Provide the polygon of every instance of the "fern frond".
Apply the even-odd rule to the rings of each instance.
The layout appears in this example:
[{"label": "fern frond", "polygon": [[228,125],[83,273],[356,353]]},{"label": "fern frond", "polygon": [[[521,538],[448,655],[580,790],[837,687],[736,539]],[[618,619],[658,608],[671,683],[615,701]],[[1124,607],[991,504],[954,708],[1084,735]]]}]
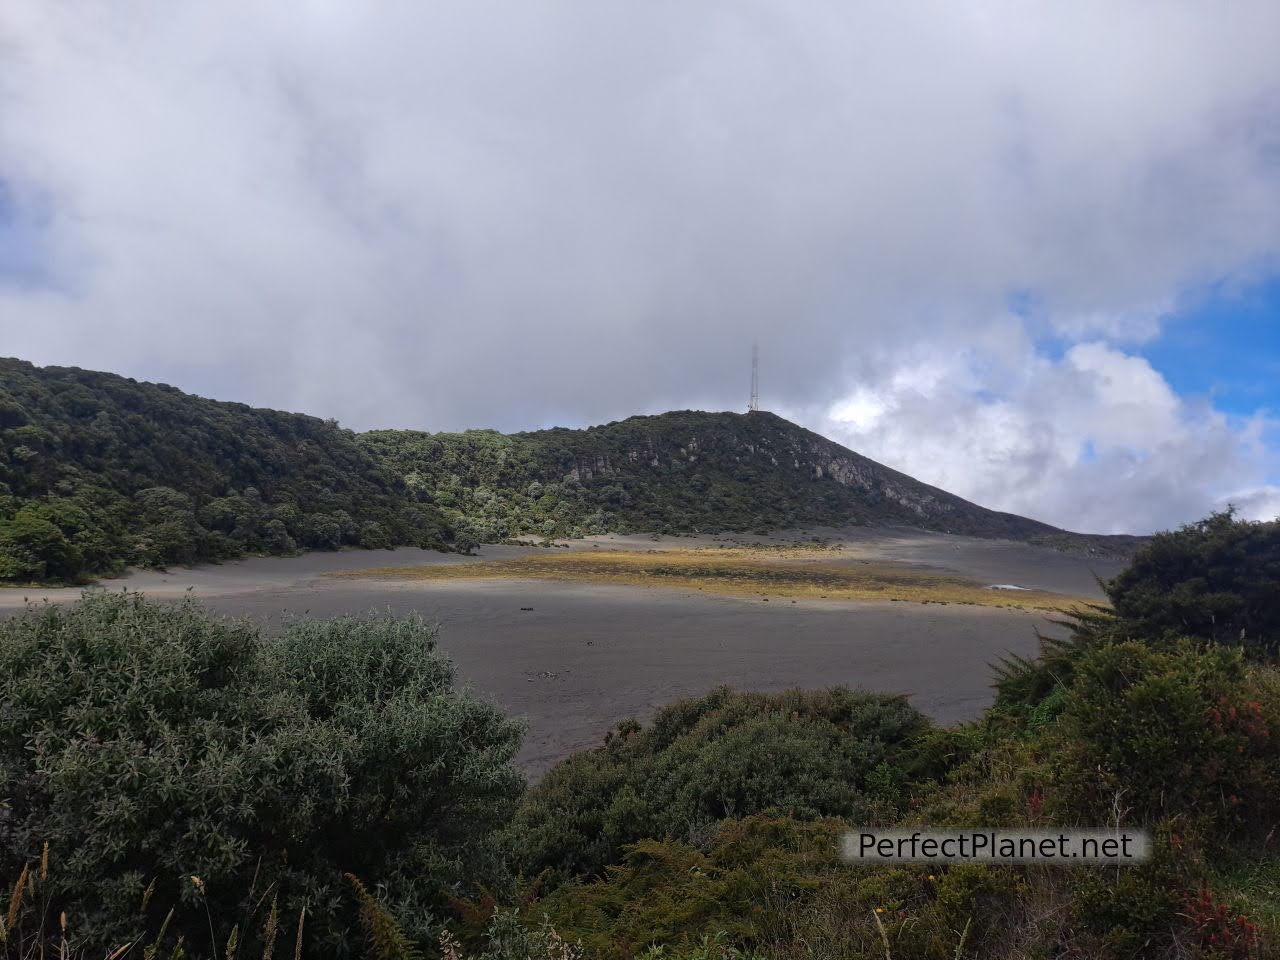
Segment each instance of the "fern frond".
[{"label": "fern frond", "polygon": [[377,901],[355,875],[349,873],[344,875],[355,891],[360,904],[360,917],[373,950],[374,960],[423,960],[423,955],[415,943],[408,937],[390,912]]}]

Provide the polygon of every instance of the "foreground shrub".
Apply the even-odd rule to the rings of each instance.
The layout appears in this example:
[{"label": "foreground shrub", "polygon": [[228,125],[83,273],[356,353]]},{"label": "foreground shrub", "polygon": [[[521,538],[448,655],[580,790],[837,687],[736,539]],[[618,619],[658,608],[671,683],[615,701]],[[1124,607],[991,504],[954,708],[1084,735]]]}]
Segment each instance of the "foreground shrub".
[{"label": "foreground shrub", "polygon": [[652,944],[662,944],[675,955],[683,955],[711,935],[738,946],[765,941],[781,918],[779,911],[813,899],[822,891],[837,893],[852,904],[858,881],[838,854],[843,825],[833,819],[804,822],[763,816],[722,822],[701,848],[684,841],[645,840],[630,846],[605,879],[576,882],[561,887],[535,908],[547,912],[558,929],[571,938],[581,939],[591,955],[609,957],[634,955]]},{"label": "foreground shrub", "polygon": [[1256,956],[1260,941],[1259,929],[1247,917],[1233,909],[1232,905],[1219,901],[1206,885],[1196,895],[1187,898],[1186,910],[1194,938],[1201,948],[1227,958],[1243,960]]},{"label": "foreground shrub", "polygon": [[1028,737],[1053,721],[1060,713],[1073,678],[1077,661],[1090,650],[1117,640],[1118,623],[1112,611],[1105,607],[1096,606],[1066,614],[1049,622],[1066,631],[1066,636],[1046,635],[1038,629],[1039,651],[1033,658],[1009,652],[993,665],[996,696],[993,708],[984,715],[983,724],[990,732],[998,734],[1019,733]]},{"label": "foreground shrub", "polygon": [[234,921],[249,912],[248,893],[277,900],[283,916],[307,909],[309,942],[325,955],[344,955],[352,947],[342,933],[355,919],[341,876],[348,870],[379,890],[416,935],[428,936],[443,897],[470,882],[495,882],[502,872],[491,841],[494,828],[509,818],[523,783],[510,762],[519,744],[519,729],[489,704],[454,690],[454,668],[436,652],[436,631],[415,617],[292,621],[277,638],[264,638],[248,624],[212,618],[193,602],[158,605],[131,594],[98,594],[67,607],[45,606],[0,624],[0,869],[9,878],[40,857],[47,841],[57,868],[49,877],[49,922],[65,911],[71,928],[97,952],[138,937],[138,908],[149,886],[151,911],[176,910],[170,930],[186,933],[188,946],[226,940]]},{"label": "foreground shrub", "polygon": [[[590,955],[603,958],[749,956],[854,960],[952,960],[957,957],[1033,957],[1021,933],[1042,906],[1058,925],[1034,943],[1038,949],[1064,928],[1065,909],[1048,899],[1062,893],[1063,874],[977,865],[856,867],[840,860],[837,850],[846,825],[836,820],[800,821],[758,816],[721,822],[714,836],[700,848],[682,841],[644,841],[629,847],[623,860],[603,878],[569,883],[536,905],[531,912],[544,911],[564,936],[582,941]],[[721,953],[706,952],[708,942],[718,943]]]},{"label": "foreground shrub", "polygon": [[695,838],[721,820],[770,810],[800,818],[840,816],[871,821],[892,815],[912,787],[935,773],[928,720],[897,696],[860,694],[839,687],[826,692],[736,693],[722,687],[702,698],[678,702],[660,711],[649,728],[625,723],[601,748],[577,754],[552,770],[526,797],[510,835],[521,867],[532,873],[548,868],[564,876],[593,871],[618,860],[624,845],[646,838]]},{"label": "foreground shrub", "polygon": [[1182,847],[1172,845],[1170,840],[1180,835],[1172,832],[1169,824],[1160,824],[1153,832],[1152,858],[1144,864],[1119,868],[1057,869],[1063,874],[1071,893],[1072,936],[1079,942],[1093,941],[1093,953],[1099,958],[1166,957],[1175,952],[1173,946],[1188,925],[1183,909],[1187,893],[1197,882],[1198,866]]},{"label": "foreground shrub", "polygon": [[1084,656],[1076,665],[1076,678],[1066,697],[1062,723],[1064,761],[1061,767],[1062,815],[1107,822],[1126,809],[1135,821],[1149,825],[1172,817],[1222,835],[1248,830],[1267,832],[1280,812],[1280,692],[1272,669],[1249,669],[1239,651],[1218,648],[1202,651],[1186,646],[1173,650],[1156,650],[1136,641],[1105,646]]}]

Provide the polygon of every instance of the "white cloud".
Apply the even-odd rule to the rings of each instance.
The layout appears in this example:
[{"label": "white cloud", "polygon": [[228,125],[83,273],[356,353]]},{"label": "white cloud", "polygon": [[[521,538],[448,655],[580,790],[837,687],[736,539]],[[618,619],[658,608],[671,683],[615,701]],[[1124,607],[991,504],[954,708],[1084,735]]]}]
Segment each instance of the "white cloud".
[{"label": "white cloud", "polygon": [[1052,317],[1051,324],[1054,332],[1064,338],[1074,340],[1099,337],[1112,341],[1143,343],[1155,339],[1161,332],[1163,319],[1174,310],[1175,306],[1171,301],[1157,304],[1137,307],[1123,312],[1093,311],[1080,314],[1062,314]]},{"label": "white cloud", "polygon": [[1272,521],[1280,518],[1280,486],[1273,485],[1239,491],[1225,498],[1225,502],[1237,508],[1241,516],[1247,519]]},{"label": "white cloud", "polygon": [[[0,8],[0,178],[12,200],[0,210],[0,353],[118,371],[230,399],[335,416],[356,427],[582,424],[672,407],[742,408],[750,340],[762,343],[766,406],[826,410],[842,400],[859,429],[904,428],[928,412],[966,455],[937,465],[946,482],[991,504],[1046,513],[1033,499],[1040,466],[1068,464],[1087,434],[1100,446],[1089,477],[1128,482],[1138,515],[1083,486],[1057,494],[1053,514],[1108,527],[1200,510],[1200,500],[1148,482],[1153,457],[1208,489],[1214,444],[1234,435],[1209,412],[1191,413],[1132,358],[1084,345],[1053,362],[1032,346],[1048,333],[1072,343],[1132,344],[1155,337],[1168,306],[1204,282],[1247,273],[1280,253],[1280,63],[1274,55],[1280,5],[1261,0],[1222,7],[1172,0],[1156,16],[1141,0],[1090,0],[1049,8],[1008,0],[961,4],[722,2],[386,2],[376,8],[289,0],[158,4],[145,0],[7,0]],[[1171,438],[1138,460],[1123,451],[1148,434]],[[1010,317],[1005,307],[1021,291],[1035,298],[1033,316]]]},{"label": "white cloud", "polygon": [[1088,432],[1092,441],[1103,449],[1143,446],[1156,438],[1176,437],[1183,427],[1183,412],[1180,400],[1164,379],[1144,358],[1123,354],[1098,341],[1076,345],[1067,351],[1064,363],[1054,379],[1054,385],[1083,402],[1062,404],[1063,420],[1071,423],[1078,432]]},{"label": "white cloud", "polygon": [[[1259,440],[1264,426],[1258,419],[1239,424],[1214,411],[1180,399],[1146,360],[1097,342],[1075,345],[1056,361],[1028,347],[1020,362],[1024,376],[1007,378],[1008,389],[997,395],[977,385],[982,382],[960,370],[943,380],[948,389],[916,390],[912,372],[885,371],[882,384],[861,384],[850,400],[836,403],[825,417],[812,417],[812,426],[862,452],[928,482],[991,506],[1040,518],[1071,529],[1101,532],[1142,532],[1176,526],[1234,502],[1247,517],[1273,519],[1280,504],[1280,489],[1262,482],[1280,466],[1280,457]],[[974,362],[957,356],[950,361],[960,368]]]},{"label": "white cloud", "polygon": [[865,433],[874,428],[888,414],[892,412],[892,401],[866,388],[858,388],[853,394],[833,406],[829,414],[830,418],[854,433]]}]

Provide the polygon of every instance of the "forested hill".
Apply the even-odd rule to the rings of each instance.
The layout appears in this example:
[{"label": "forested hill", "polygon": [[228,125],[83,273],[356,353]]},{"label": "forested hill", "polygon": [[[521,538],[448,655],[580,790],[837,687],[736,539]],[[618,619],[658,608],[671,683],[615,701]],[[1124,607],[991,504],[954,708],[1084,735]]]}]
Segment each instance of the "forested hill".
[{"label": "forested hill", "polygon": [[381,430],[360,435],[359,442],[414,490],[431,497],[464,538],[487,541],[525,531],[554,535],[582,535],[608,531],[667,532],[758,531],[800,525],[891,524],[983,537],[1048,542],[1086,548],[1115,548],[1112,538],[1080,537],[1023,517],[988,510],[884,466],[768,412],[744,414],[682,411],[630,419],[581,430],[557,429],[506,435],[482,429],[453,435]]},{"label": "forested hill", "polygon": [[437,508],[409,497],[399,479],[381,467],[352,432],[318,418],[202,399],[167,386],[71,368],[38,368],[23,361],[0,358],[0,581],[72,580],[116,570],[125,564],[162,565],[229,558],[248,553],[287,553],[306,548],[334,548],[342,545],[443,544],[449,534]]},{"label": "forested hill", "polygon": [[571,536],[607,532],[670,532],[757,531],[797,525],[891,524],[1110,551],[1115,540],[1071,535],[1026,518],[990,511],[890,469],[771,414],[678,412],[630,419],[584,430],[557,429],[507,435],[481,429],[454,435],[385,430],[358,435],[326,420],[193,397],[167,385],[141,383],[115,375],[0,359],[0,581],[73,581],[118,570],[125,564],[156,566],[352,545],[370,547],[406,544],[461,548],[520,535]]}]

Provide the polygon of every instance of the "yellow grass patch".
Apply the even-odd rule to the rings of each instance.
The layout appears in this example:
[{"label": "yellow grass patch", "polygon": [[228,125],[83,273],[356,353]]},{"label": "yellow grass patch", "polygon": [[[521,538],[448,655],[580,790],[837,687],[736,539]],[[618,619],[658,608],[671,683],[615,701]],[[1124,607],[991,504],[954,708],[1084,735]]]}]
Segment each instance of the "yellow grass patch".
[{"label": "yellow grass patch", "polygon": [[994,590],[976,581],[908,566],[832,557],[837,552],[821,548],[761,548],[749,547],[551,552],[543,551],[505,559],[406,567],[387,567],[334,573],[335,577],[438,581],[488,579],[516,579],[656,586],[745,597],[904,601],[1063,611],[1079,607],[1094,601],[1047,592]]}]

